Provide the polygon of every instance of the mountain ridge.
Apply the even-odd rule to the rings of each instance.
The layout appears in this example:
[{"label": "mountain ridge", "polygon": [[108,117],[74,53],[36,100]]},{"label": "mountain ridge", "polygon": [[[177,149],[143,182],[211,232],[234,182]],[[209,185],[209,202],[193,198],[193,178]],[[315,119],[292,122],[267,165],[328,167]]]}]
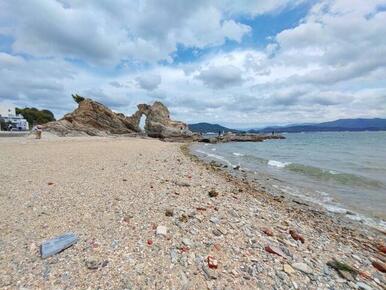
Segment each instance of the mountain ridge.
[{"label": "mountain ridge", "polygon": [[380,118],[353,118],[349,119],[339,119],[332,121],[300,125],[294,124],[295,125],[277,126],[269,126],[269,127],[244,130],[231,129],[220,125],[202,122],[202,123],[189,124],[190,129],[195,132],[206,133],[211,132],[215,133],[219,132],[233,132],[238,133],[246,131],[250,133],[270,133],[273,131],[279,133],[286,132],[290,133],[303,132],[322,132],[357,131],[386,131],[386,119]]}]

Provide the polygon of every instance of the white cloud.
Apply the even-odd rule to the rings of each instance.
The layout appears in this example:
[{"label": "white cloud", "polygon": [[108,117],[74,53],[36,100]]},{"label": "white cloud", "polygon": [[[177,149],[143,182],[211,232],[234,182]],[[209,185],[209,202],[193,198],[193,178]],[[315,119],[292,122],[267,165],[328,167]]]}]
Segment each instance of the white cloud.
[{"label": "white cloud", "polygon": [[[191,122],[207,121],[246,126],[274,123],[307,122],[352,117],[386,117],[386,84],[384,78],[386,74],[386,12],[379,8],[385,1],[364,1],[332,0],[318,1],[299,24],[271,36],[272,41],[264,48],[242,47],[243,37],[252,32],[251,27],[242,23],[240,16],[252,17],[266,13],[277,13],[286,7],[303,2],[275,1],[127,1],[121,0],[92,2],[75,0],[50,1],[46,0],[16,1],[0,1],[0,34],[13,36],[12,52],[0,52],[0,98],[20,106],[32,106],[51,109],[58,115],[70,111],[75,105],[71,99],[71,93],[78,93],[95,98],[116,110],[129,114],[133,112],[137,103],[161,99],[170,107],[173,117]],[[228,39],[240,44],[236,49],[229,51],[213,49],[191,63],[172,64],[177,45],[193,48],[219,48]]]},{"label": "white cloud", "polygon": [[242,76],[241,70],[234,66],[228,65],[226,66],[215,66],[201,71],[197,77],[199,79],[205,84],[209,87],[218,89],[222,89],[230,86],[241,85],[243,81]]},{"label": "white cloud", "polygon": [[143,74],[145,75],[138,76],[136,79],[140,87],[146,90],[147,90],[151,91],[155,89],[159,86],[161,82],[161,78],[160,75],[150,74]]}]

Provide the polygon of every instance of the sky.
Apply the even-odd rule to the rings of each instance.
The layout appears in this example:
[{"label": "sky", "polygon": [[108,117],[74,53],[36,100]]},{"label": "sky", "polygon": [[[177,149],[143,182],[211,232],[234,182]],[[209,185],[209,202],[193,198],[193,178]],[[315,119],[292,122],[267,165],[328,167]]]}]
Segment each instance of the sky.
[{"label": "sky", "polygon": [[208,122],[239,128],[247,128],[298,123],[320,122],[342,118],[367,117],[386,117],[386,0],[337,0],[333,1],[281,0],[197,0],[193,1],[175,0],[101,0],[97,1],[69,0],[0,0],[0,106],[10,104],[20,107],[34,107],[51,110],[58,119],[77,107],[70,95],[76,93],[96,100],[116,111],[129,115],[135,112],[137,104],[160,101],[167,105],[173,118],[189,123]]}]

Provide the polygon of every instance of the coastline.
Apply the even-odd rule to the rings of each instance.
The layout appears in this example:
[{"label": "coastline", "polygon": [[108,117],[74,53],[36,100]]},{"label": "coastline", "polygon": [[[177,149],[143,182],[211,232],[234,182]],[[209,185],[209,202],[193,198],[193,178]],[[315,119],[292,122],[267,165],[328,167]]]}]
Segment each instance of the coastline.
[{"label": "coastline", "polygon": [[[30,288],[133,288],[222,289],[327,289],[332,287],[336,289],[359,288],[365,284],[380,290],[386,281],[384,275],[372,266],[372,259],[385,260],[384,256],[377,251],[376,244],[385,242],[385,234],[343,223],[322,211],[298,200],[269,194],[246,179],[235,177],[201,161],[187,152],[187,146],[179,143],[168,143],[157,140],[135,138],[87,137],[73,138],[67,137],[42,140],[9,138],[0,141],[3,152],[0,161],[1,168],[8,168],[0,177],[2,192],[0,199],[3,208],[0,218],[1,237],[0,286],[6,289],[25,287]],[[68,231],[74,231],[79,237],[78,243],[59,254],[43,260],[39,257],[38,247],[41,242]],[[361,275],[344,278],[326,264],[334,258],[360,270]],[[288,232],[295,229],[305,240],[304,244],[293,239]],[[208,268],[208,255],[218,263],[217,268]],[[168,229],[165,235],[157,235],[157,229],[161,225]],[[88,267],[90,260],[102,263],[94,270]],[[267,247],[281,254],[267,252]],[[217,193],[209,197],[212,190]]]}]

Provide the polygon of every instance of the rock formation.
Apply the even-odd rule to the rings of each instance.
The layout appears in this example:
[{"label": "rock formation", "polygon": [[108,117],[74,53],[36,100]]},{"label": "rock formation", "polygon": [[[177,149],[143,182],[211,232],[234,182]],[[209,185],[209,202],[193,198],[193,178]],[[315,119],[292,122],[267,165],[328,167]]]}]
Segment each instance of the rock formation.
[{"label": "rock formation", "polygon": [[143,112],[146,115],[145,130],[148,136],[156,138],[167,139],[194,139],[194,135],[188,128],[187,124],[183,123],[183,122],[171,120],[169,111],[166,106],[161,103],[157,101],[151,106],[146,105],[144,104],[138,105],[139,111]]},{"label": "rock formation", "polygon": [[[138,110],[131,116],[126,116],[120,113],[115,113],[105,106],[97,102],[90,99],[79,100],[79,107],[71,113],[67,114],[60,120],[48,123],[44,126],[45,130],[49,131],[60,136],[77,136],[82,135],[101,136],[121,134],[142,134],[146,133],[149,137],[159,138],[164,140],[173,141],[195,140],[198,137],[190,131],[185,123],[171,120],[169,111],[166,106],[160,102],[156,102],[152,105],[142,104],[138,104]],[[145,128],[145,133],[140,129],[140,122],[142,115],[146,115]]]},{"label": "rock formation", "polygon": [[206,143],[210,143],[214,144],[217,143],[238,142],[263,142],[264,140],[271,139],[285,139],[285,137],[281,135],[275,135],[255,134],[251,133],[243,134],[228,133],[223,135],[214,137],[203,137],[198,140],[200,142]]},{"label": "rock formation", "polygon": [[140,132],[141,131],[138,127],[136,117],[127,117],[122,114],[112,112],[109,108],[97,102],[90,99],[86,99],[78,103],[79,104],[78,108],[71,113],[67,114],[60,120],[48,123],[44,127],[45,130],[49,131],[61,136],[77,136],[81,135],[102,136],[113,134],[124,134]]}]

